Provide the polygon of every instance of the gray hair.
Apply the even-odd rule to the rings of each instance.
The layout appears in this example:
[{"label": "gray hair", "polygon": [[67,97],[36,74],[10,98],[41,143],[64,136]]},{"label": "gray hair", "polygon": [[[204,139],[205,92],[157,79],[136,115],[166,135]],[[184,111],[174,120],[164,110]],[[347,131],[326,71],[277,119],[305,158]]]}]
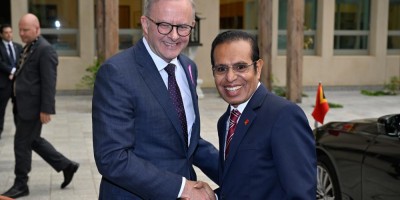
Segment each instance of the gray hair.
[{"label": "gray hair", "polygon": [[[146,0],[145,2],[143,14],[145,15],[143,16],[149,16],[149,15],[151,11],[152,6],[159,1],[161,0]],[[195,19],[195,5],[194,0],[187,0],[191,3],[193,12],[193,19]]]}]

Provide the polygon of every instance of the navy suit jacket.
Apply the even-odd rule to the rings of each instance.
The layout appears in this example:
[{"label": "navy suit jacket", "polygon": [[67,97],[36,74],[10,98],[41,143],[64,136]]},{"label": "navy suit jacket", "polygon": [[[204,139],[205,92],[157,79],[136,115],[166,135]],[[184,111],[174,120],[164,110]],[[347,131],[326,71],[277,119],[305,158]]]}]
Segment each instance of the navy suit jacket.
[{"label": "navy suit jacket", "polygon": [[[11,59],[8,54],[7,49],[9,47],[6,47],[1,39],[0,40],[0,88],[3,88],[11,86],[11,80],[9,80],[9,76],[11,73],[13,67]],[[18,43],[12,42],[14,47],[16,61],[16,65],[17,64],[20,57],[20,54],[22,50],[22,46]]]},{"label": "navy suit jacket", "polygon": [[276,200],[295,199],[310,200],[316,198],[316,155],[314,138],[306,117],[300,107],[293,103],[271,93],[261,84],[253,95],[240,117],[232,140],[230,144],[230,151],[225,161],[224,158],[224,148],[226,129],[226,123],[229,117],[230,111],[229,107],[224,115],[222,115],[218,122],[219,146],[220,150],[219,163],[219,183],[220,187],[217,191],[220,200],[226,199],[231,200],[240,199],[263,200]]},{"label": "navy suit jacket", "polygon": [[182,177],[192,180],[196,180],[196,175],[192,163],[198,167],[215,182],[217,182],[218,164],[218,150],[200,137],[200,120],[196,90],[197,71],[195,63],[183,55],[177,57],[185,71],[190,89],[196,118],[192,128],[190,146],[186,147],[178,116],[161,76],[141,39],[136,45],[112,57],[103,64],[98,72],[95,84],[92,104],[93,136],[95,160],[99,171],[102,175],[100,190],[100,199],[176,199],[182,182]]}]

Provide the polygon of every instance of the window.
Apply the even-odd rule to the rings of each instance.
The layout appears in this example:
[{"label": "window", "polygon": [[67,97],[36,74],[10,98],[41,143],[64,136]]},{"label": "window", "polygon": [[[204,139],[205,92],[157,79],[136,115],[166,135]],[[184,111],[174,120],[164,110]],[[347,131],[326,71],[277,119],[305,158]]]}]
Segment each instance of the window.
[{"label": "window", "polygon": [[46,0],[29,0],[29,11],[37,16],[40,22],[42,36],[48,40],[56,50],[60,56],[75,56],[79,55],[78,46],[79,39],[78,24],[79,17],[78,14],[78,4],[77,0],[60,0],[56,1]]},{"label": "window", "polygon": [[[305,0],[304,17],[304,28],[303,26],[304,34],[304,54],[315,54],[315,43],[316,39],[315,37],[316,33],[317,15],[317,0]],[[287,14],[288,0],[279,0],[278,33],[278,53],[282,55],[282,54],[286,54],[287,38]]]},{"label": "window", "polygon": [[389,4],[388,29],[388,41],[387,43],[388,53],[393,54],[398,54],[400,50],[400,0],[390,0]]},{"label": "window", "polygon": [[335,55],[346,55],[351,54],[364,55],[368,54],[368,41],[370,26],[370,0],[336,0],[335,11],[335,20],[334,43]]},{"label": "window", "polygon": [[238,1],[220,1],[220,32],[223,32],[227,30],[240,29],[256,36],[257,40],[258,30],[258,8],[259,10],[258,4],[259,0],[240,0]]},{"label": "window", "polygon": [[142,4],[142,0],[120,0],[119,3],[119,49],[125,49],[131,47],[135,43],[142,38],[142,32],[140,18],[142,14],[142,10],[143,6]]}]

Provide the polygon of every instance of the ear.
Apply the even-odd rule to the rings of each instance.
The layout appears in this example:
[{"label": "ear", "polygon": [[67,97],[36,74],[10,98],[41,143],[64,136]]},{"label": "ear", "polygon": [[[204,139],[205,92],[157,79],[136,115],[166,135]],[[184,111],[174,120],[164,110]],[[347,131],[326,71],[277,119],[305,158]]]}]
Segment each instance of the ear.
[{"label": "ear", "polygon": [[265,62],[261,59],[259,59],[256,64],[257,64],[257,76],[259,81],[261,76],[261,71],[263,67],[264,63]]},{"label": "ear", "polygon": [[148,34],[148,30],[149,24],[147,18],[145,16],[141,16],[140,21],[141,21],[142,29],[143,32],[145,36],[146,35]]}]

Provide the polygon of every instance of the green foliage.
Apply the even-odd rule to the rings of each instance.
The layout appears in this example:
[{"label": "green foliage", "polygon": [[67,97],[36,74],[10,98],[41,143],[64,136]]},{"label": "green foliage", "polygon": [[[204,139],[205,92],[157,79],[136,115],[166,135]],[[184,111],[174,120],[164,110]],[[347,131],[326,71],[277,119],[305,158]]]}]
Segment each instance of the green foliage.
[{"label": "green foliage", "polygon": [[328,101],[329,108],[343,108],[343,105],[335,103],[329,102]]},{"label": "green foliage", "polygon": [[384,89],[389,91],[395,94],[397,94],[400,89],[400,77],[399,77],[394,76],[390,78],[390,82],[388,84],[384,84]]},{"label": "green foliage", "polygon": [[[272,91],[275,94],[282,97],[286,97],[286,89],[285,87],[273,86]],[[304,93],[302,93],[302,97],[308,97],[308,95]]]},{"label": "green foliage", "polygon": [[93,89],[96,76],[98,71],[100,67],[102,62],[101,59],[95,59],[94,63],[87,68],[86,69],[85,71],[89,73],[82,77],[81,81],[80,86],[85,87],[89,87],[87,88]]},{"label": "green foliage", "polygon": [[373,91],[367,90],[361,90],[361,94],[369,96],[384,96],[393,95],[397,95],[400,89],[400,77],[393,76],[392,78],[391,76],[390,82],[386,84],[385,82],[384,87],[384,89],[382,90]]}]

